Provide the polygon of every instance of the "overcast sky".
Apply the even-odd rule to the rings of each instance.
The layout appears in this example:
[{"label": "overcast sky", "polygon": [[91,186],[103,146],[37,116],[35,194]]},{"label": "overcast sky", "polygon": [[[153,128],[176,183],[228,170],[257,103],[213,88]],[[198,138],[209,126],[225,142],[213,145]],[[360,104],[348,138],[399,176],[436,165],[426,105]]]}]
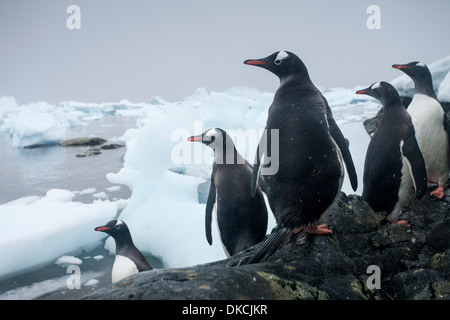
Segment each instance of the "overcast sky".
[{"label": "overcast sky", "polygon": [[[324,88],[337,87],[352,88],[382,80],[390,81],[401,73],[391,68],[392,64],[420,60],[428,64],[450,54],[450,0],[410,0],[382,1],[348,0],[344,1],[260,0],[87,0],[83,1],[49,0],[0,0],[0,96],[14,96],[20,105],[43,100],[54,104],[69,100],[88,102],[107,102],[125,99],[135,102],[147,102],[154,96],[159,96],[168,101],[178,101],[192,94],[196,88],[204,87],[209,91],[221,91],[238,86],[254,87],[264,91],[274,92],[279,84],[275,76],[264,70],[242,64],[244,59],[261,58],[281,49],[295,52],[305,63],[315,84]],[[377,4],[381,10],[381,30],[369,30],[366,26],[367,6]],[[81,30],[69,30],[65,23],[70,16],[65,10],[72,4],[78,5],[81,10]]]}]

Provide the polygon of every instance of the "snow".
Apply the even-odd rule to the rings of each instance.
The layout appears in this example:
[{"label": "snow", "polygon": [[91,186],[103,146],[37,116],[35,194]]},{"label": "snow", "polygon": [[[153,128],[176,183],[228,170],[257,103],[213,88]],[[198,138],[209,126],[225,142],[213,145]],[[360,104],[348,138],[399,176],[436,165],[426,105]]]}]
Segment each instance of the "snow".
[{"label": "snow", "polygon": [[83,190],[82,189],[79,193],[80,195],[84,195],[91,194],[95,193],[97,190],[96,188],[88,188]]},{"label": "snow", "polygon": [[[105,191],[118,191],[118,186],[127,185],[132,191],[131,198],[125,199],[107,200],[105,192],[94,187],[79,191],[56,189],[48,190],[45,196],[31,195],[0,205],[0,257],[0,277],[10,276],[47,263],[53,263],[69,252],[102,241],[109,254],[115,254],[115,245],[112,238],[93,230],[115,217],[118,211],[123,209],[119,217],[129,226],[135,244],[141,251],[148,252],[161,259],[165,267],[182,267],[226,258],[215,223],[213,225],[213,246],[207,244],[204,228],[205,204],[198,201],[198,186],[208,180],[211,172],[212,150],[201,144],[188,142],[187,137],[200,134],[210,128],[218,127],[227,131],[235,142],[237,149],[249,162],[253,162],[257,142],[265,125],[268,109],[273,99],[274,93],[239,87],[220,92],[209,92],[204,88],[199,88],[190,96],[178,102],[167,102],[158,96],[147,103],[134,103],[125,100],[117,103],[92,104],[77,102],[64,102],[56,106],[41,102],[19,106],[13,97],[0,97],[0,131],[10,134],[12,146],[19,147],[31,144],[56,143],[78,126],[82,126],[93,119],[100,119],[106,114],[120,117],[126,114],[136,116],[137,126],[126,131],[120,139],[126,143],[127,148],[122,169],[108,174],[107,179],[116,186]],[[376,115],[381,105],[373,98],[354,94],[359,88],[328,88],[322,90],[332,110],[334,117],[350,144],[350,149],[358,173],[359,185],[356,193],[360,195],[362,188],[362,173],[366,149],[370,139],[362,124],[364,120]],[[436,78],[439,96],[449,99],[449,84],[450,56],[429,65]],[[74,201],[75,194],[93,194],[92,203],[83,203]],[[407,81],[401,76],[393,81],[401,90],[408,90]],[[346,176],[342,190],[348,194],[354,193]],[[275,223],[272,215],[267,232],[270,232]],[[53,279],[58,283],[63,283],[62,279]],[[48,285],[41,282],[34,287]]]},{"label": "snow", "polygon": [[82,260],[76,257],[72,256],[64,255],[56,260],[55,264],[62,266],[76,265],[80,265],[83,263]]},{"label": "snow", "polygon": [[94,286],[98,284],[99,282],[99,280],[95,279],[91,279],[87,281],[84,285],[85,286]]},{"label": "snow", "polygon": [[18,272],[55,260],[66,253],[99,241],[103,238],[101,234],[93,231],[94,226],[100,225],[109,220],[116,214],[117,206],[114,202],[97,200],[90,204],[71,201],[75,194],[67,190],[51,189],[42,197],[27,197],[25,201],[19,200],[0,205],[0,218],[3,222],[0,226],[0,256],[5,258],[0,259],[0,276]]},{"label": "snow", "polygon": [[[60,289],[68,289],[67,283],[69,279],[70,275],[65,276],[57,278],[50,279],[27,286],[17,288],[6,292],[0,295],[0,300],[29,300],[36,299],[56,291]],[[81,273],[81,282],[84,283],[84,286],[92,286],[97,285],[99,281],[94,278],[97,278],[103,276],[105,272],[98,272],[89,271]]]}]

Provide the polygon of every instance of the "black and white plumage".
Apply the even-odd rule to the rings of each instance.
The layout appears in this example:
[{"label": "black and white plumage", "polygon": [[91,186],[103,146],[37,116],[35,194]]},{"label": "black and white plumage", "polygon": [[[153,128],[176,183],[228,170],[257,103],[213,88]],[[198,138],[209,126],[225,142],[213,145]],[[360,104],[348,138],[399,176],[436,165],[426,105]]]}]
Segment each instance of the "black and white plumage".
[{"label": "black and white plumage", "polygon": [[445,113],[433,90],[432,77],[428,68],[423,62],[412,62],[407,64],[395,64],[393,67],[402,71],[410,77],[414,81],[415,87],[415,93],[412,100],[407,109],[416,122],[418,142],[425,161],[428,179],[429,182],[434,183],[438,185],[437,189],[430,193],[440,199],[444,196],[445,186],[448,180],[450,160],[449,133],[448,121]]},{"label": "black and white plumage", "polygon": [[386,82],[378,82],[365,89],[359,90],[356,94],[366,94],[379,100],[383,105],[383,114],[382,119],[369,144],[366,155],[364,168],[362,197],[375,211],[387,216],[387,220],[392,223],[408,224],[406,220],[398,221],[403,207],[412,196],[412,187],[414,186],[417,199],[421,199],[427,191],[427,179],[425,163],[417,141],[415,128],[413,120],[401,103],[397,90],[390,84]]},{"label": "black and white plumage", "polygon": [[152,270],[152,268],[144,256],[137,248],[134,244],[128,227],[124,221],[116,219],[113,219],[103,226],[96,227],[95,231],[105,232],[115,240],[116,248],[115,259],[112,270],[112,283],[116,282],[122,279],[137,273],[148,270]]},{"label": "black and white plumage", "polygon": [[216,213],[218,227],[222,244],[227,255],[231,256],[261,241],[267,233],[268,214],[263,194],[259,186],[256,191],[256,195],[252,198],[250,186],[252,171],[252,167],[238,152],[230,136],[223,130],[219,128],[213,128],[197,136],[188,137],[188,141],[201,142],[214,150],[214,160],[211,177],[211,183],[205,211],[205,230],[208,243],[212,245],[212,233],[211,226],[214,208]]},{"label": "black and white plumage", "polygon": [[[245,64],[261,67],[275,74],[281,81],[269,111],[266,125],[267,135],[278,133],[277,145],[273,145],[271,139],[261,140],[258,147],[252,179],[253,191],[257,184],[260,169],[266,183],[269,203],[277,219],[277,225],[267,239],[247,263],[255,263],[274,253],[291,239],[293,235],[303,230],[309,233],[332,234],[326,225],[318,226],[318,221],[322,214],[328,210],[340,194],[344,173],[345,163],[353,189],[357,190],[357,176],[347,142],[333,118],[327,100],[311,81],[306,67],[299,57],[288,51],[279,51],[263,59],[245,60]],[[278,163],[274,163],[262,165],[262,157],[278,152]],[[267,167],[277,166],[277,172],[267,174]]]}]

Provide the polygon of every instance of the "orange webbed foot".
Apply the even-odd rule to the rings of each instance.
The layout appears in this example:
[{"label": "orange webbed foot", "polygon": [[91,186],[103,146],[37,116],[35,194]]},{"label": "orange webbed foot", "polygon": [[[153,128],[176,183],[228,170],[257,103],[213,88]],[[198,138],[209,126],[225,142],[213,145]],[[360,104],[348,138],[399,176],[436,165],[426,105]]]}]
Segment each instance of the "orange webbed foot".
[{"label": "orange webbed foot", "polygon": [[434,196],[439,199],[442,199],[444,195],[445,189],[446,188],[442,185],[439,185],[436,190],[433,191],[429,194],[432,196]]},{"label": "orange webbed foot", "polygon": [[311,228],[305,228],[305,231],[309,234],[320,234],[324,235],[329,234],[333,234],[332,230],[328,229],[328,225],[317,225]]}]

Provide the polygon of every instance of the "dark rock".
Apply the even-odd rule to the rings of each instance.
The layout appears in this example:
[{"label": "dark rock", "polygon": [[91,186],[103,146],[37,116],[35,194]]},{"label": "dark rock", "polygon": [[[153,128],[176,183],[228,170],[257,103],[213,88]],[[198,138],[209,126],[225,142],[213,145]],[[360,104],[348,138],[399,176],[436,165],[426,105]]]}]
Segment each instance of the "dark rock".
[{"label": "dark rock", "polygon": [[29,145],[22,147],[25,149],[32,149],[43,148],[50,147],[54,146],[58,144],[57,142],[53,143],[43,143],[39,144]]},{"label": "dark rock", "polygon": [[[98,289],[83,299],[234,299],[290,299],[316,300],[433,299],[450,299],[450,250],[448,245],[449,221],[448,212],[449,204],[446,199],[439,201],[426,196],[420,201],[413,199],[401,216],[411,222],[412,228],[401,225],[384,225],[380,223],[381,218],[358,196],[341,194],[340,200],[321,218],[335,233],[331,236],[319,235],[300,237],[298,241],[292,241],[262,263],[247,265],[243,263],[259,244],[225,260],[184,268],[173,268],[142,272],[111,285]],[[366,282],[372,273],[368,271],[368,266],[379,266],[381,289],[370,289]]]},{"label": "dark rock", "polygon": [[432,269],[439,271],[448,278],[450,275],[450,250],[446,250],[446,252],[442,253],[438,253],[432,256],[430,263]]},{"label": "dark rock", "polygon": [[383,284],[390,293],[390,296],[395,299],[409,299],[420,300],[443,299],[450,299],[450,283],[448,279],[436,270],[419,268],[421,269],[414,269],[401,272],[393,276],[392,279],[385,281]]},{"label": "dark rock", "polygon": [[107,140],[101,138],[95,137],[88,137],[84,138],[79,138],[61,141],[60,146],[65,147],[71,147],[90,146],[98,146],[103,144],[107,142]]},{"label": "dark rock", "polygon": [[125,146],[121,144],[117,144],[113,143],[112,144],[102,145],[100,148],[103,150],[109,150],[118,149],[123,147]]},{"label": "dark rock", "polygon": [[83,153],[82,154],[78,154],[75,156],[81,158],[83,157],[87,157],[101,154],[102,153],[100,148],[94,147],[96,148],[90,148]]},{"label": "dark rock", "polygon": [[372,118],[367,119],[363,121],[363,124],[365,128],[367,133],[372,137],[377,128],[378,128],[379,124],[381,121],[383,113],[383,109],[381,108],[378,112],[376,116]]}]

